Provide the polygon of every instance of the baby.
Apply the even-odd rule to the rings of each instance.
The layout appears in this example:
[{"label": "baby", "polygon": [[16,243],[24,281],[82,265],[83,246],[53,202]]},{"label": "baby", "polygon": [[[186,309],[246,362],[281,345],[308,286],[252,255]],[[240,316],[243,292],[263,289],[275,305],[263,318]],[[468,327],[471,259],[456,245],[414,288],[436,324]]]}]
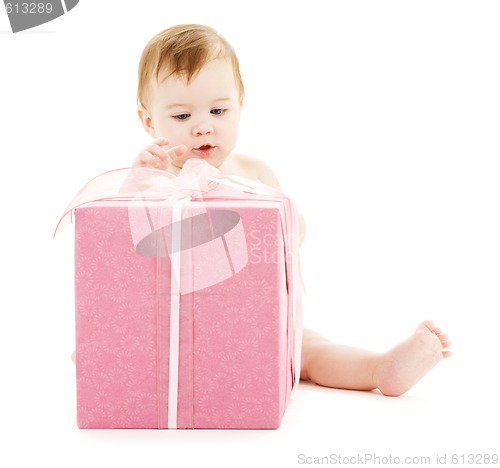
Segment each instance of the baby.
[{"label": "baby", "polygon": [[[138,154],[133,166],[157,168],[177,175],[186,161],[191,158],[203,159],[226,174],[235,175],[259,181],[280,190],[278,180],[267,164],[255,158],[233,153],[237,138],[244,91],[238,60],[230,44],[212,28],[200,25],[178,25],[161,32],[151,39],[144,49],[139,66],[138,101],[138,113],[145,130],[154,140]],[[312,330],[304,330],[301,361],[301,378],[328,387],[358,390],[379,390],[383,395],[398,396],[406,392],[443,358],[450,355],[448,337],[429,320],[419,324],[414,334],[385,353],[376,353],[333,343]],[[300,215],[301,243],[305,234],[305,223]]]}]

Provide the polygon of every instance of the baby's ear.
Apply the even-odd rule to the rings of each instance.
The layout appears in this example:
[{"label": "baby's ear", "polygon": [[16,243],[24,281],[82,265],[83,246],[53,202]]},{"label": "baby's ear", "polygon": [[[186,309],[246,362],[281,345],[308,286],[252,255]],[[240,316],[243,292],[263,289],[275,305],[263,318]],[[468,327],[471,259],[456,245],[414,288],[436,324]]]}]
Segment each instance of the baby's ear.
[{"label": "baby's ear", "polygon": [[138,106],[137,111],[142,124],[145,130],[150,136],[155,137],[155,131],[152,120],[148,112],[144,107],[140,106]]}]

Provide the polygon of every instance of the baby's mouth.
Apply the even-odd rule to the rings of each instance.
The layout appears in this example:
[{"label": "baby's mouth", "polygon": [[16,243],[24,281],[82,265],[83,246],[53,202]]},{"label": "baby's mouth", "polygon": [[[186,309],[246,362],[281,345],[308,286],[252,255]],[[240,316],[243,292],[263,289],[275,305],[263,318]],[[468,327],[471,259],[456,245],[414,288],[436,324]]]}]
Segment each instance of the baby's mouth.
[{"label": "baby's mouth", "polygon": [[202,158],[207,158],[213,153],[214,148],[216,147],[209,144],[208,144],[203,145],[199,146],[201,147],[193,148],[193,152]]}]

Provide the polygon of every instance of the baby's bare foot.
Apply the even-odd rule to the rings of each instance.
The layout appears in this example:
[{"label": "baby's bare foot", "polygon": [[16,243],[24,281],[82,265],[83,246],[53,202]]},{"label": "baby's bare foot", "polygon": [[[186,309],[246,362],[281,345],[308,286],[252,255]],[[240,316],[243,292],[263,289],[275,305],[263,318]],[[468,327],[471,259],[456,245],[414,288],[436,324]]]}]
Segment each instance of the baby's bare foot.
[{"label": "baby's bare foot", "polygon": [[451,345],[447,335],[442,333],[441,329],[435,327],[433,321],[425,321],[419,325],[413,335],[380,357],[380,362],[376,368],[374,375],[374,382],[377,388],[386,396],[399,396],[406,392],[412,387],[431,369],[444,358],[448,357],[452,354],[448,349]]}]

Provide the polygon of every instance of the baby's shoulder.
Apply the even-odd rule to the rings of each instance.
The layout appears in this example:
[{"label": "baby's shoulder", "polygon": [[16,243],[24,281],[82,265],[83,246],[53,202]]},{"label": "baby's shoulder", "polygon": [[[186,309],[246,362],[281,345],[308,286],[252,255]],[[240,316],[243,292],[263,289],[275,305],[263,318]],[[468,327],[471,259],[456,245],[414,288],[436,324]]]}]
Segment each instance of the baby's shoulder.
[{"label": "baby's shoulder", "polygon": [[243,177],[254,180],[257,180],[262,169],[263,162],[256,157],[240,154],[234,154],[233,152],[219,168],[225,174]]},{"label": "baby's shoulder", "polygon": [[279,189],[279,185],[276,177],[269,166],[262,160],[252,156],[237,154],[232,154],[224,163],[220,168],[223,173],[230,175],[234,175],[262,182],[275,188]]}]

